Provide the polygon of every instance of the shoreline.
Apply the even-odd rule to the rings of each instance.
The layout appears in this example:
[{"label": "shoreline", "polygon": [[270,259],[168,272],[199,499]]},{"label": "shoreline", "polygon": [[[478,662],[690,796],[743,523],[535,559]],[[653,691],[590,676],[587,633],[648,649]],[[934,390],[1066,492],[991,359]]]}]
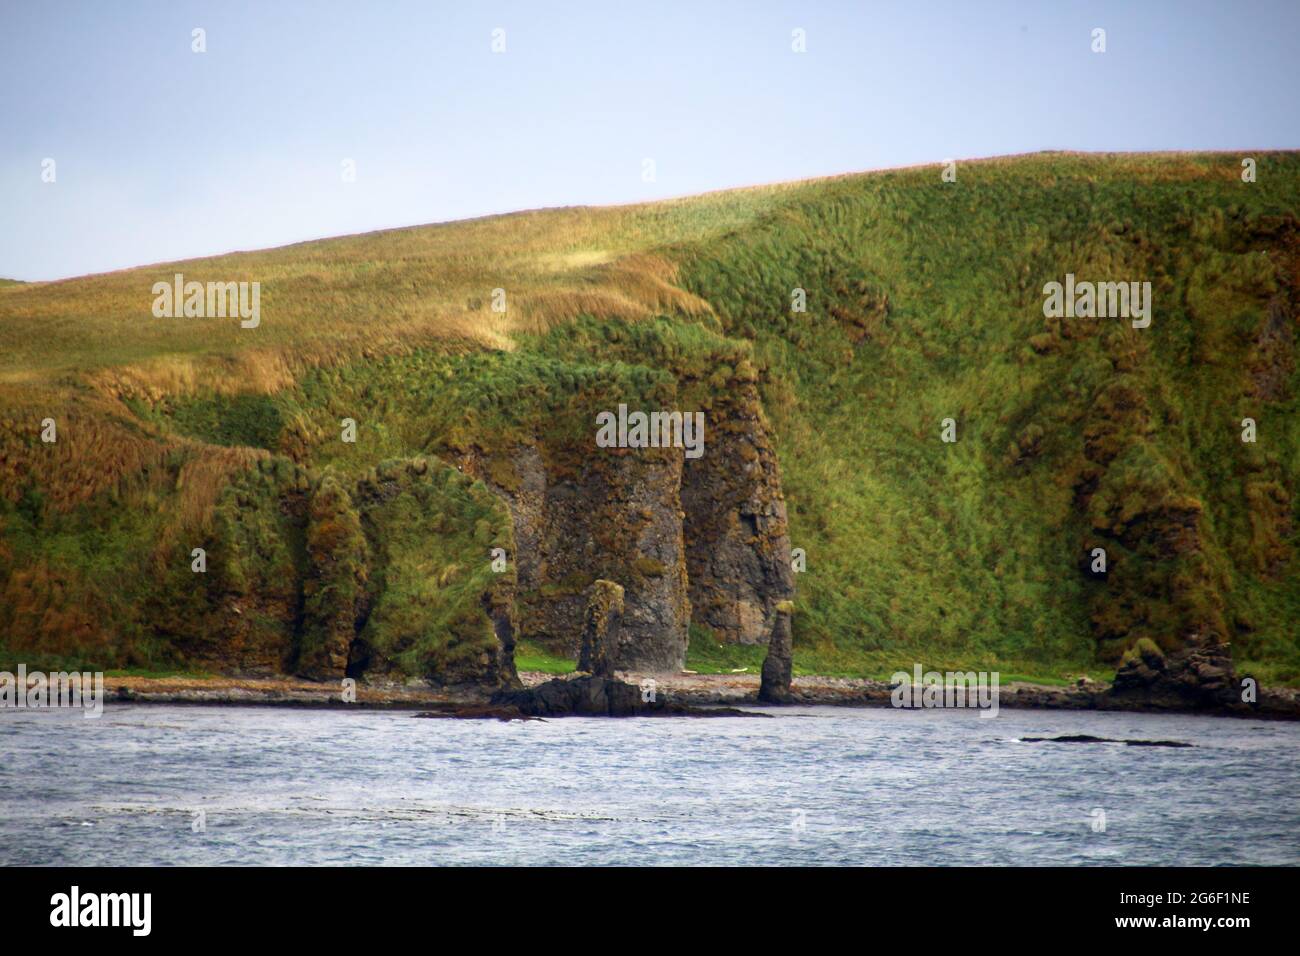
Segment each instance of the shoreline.
[{"label": "shoreline", "polygon": [[[357,682],[355,702],[344,702],[340,685],[286,677],[237,677],[187,678],[131,676],[105,679],[105,703],[187,704],[213,706],[272,706],[317,709],[422,710],[485,704],[492,691],[479,687],[436,687],[420,681],[382,683]],[[1300,689],[1261,690],[1258,706],[1237,709],[1170,705],[1159,701],[1112,697],[1109,685],[1093,683],[1082,686],[1056,686],[1013,681],[999,688],[998,709],[1098,710],[1143,713],[1191,713],[1215,716],[1300,720]],[[620,678],[634,684],[653,678],[657,694],[694,707],[752,707],[765,710],[781,707],[757,701],[760,678],[755,674],[690,674],[650,675],[619,673]],[[793,679],[791,706],[891,707],[891,685],[883,681],[806,675]],[[523,671],[518,675],[524,688],[535,687],[558,676],[542,672]]]}]

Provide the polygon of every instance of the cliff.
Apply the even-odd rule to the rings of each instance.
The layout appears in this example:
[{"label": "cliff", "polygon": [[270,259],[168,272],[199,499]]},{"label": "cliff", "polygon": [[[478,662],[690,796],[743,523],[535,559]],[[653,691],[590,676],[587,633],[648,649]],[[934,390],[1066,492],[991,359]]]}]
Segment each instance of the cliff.
[{"label": "cliff", "polygon": [[[1234,156],[1047,154],[964,164],[954,184],[925,168],[790,184],[631,207],[545,211],[360,236],[71,280],[0,287],[0,657],[15,662],[338,678],[346,675],[513,687],[515,643],[576,660],[587,591],[600,578],[624,588],[616,667],[679,671],[690,655],[724,670],[758,666],[786,600],[794,671],[879,677],[915,662],[1063,679],[1117,670],[1117,694],[1202,705],[1239,692],[1243,676],[1283,685],[1300,682],[1298,542],[1300,423],[1295,355],[1300,157],[1261,152],[1258,182],[1243,183]],[[178,271],[190,278],[263,283],[262,325],[151,317],[149,289]],[[1043,289],[1064,276],[1151,284],[1151,322],[1049,316]],[[600,443],[597,421],[620,410],[703,416],[702,448]],[[778,689],[791,662],[783,647],[768,668]]]}]

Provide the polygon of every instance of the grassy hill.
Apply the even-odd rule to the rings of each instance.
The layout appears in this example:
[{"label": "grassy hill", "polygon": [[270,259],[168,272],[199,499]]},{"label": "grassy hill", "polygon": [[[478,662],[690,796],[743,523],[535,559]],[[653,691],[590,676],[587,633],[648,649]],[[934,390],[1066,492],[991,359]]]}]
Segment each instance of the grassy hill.
[{"label": "grassy hill", "polygon": [[[1037,155],[959,164],[957,182],[942,182],[938,166],[855,175],[624,207],[555,209],[361,235],[55,282],[0,286],[0,661],[146,668],[182,667],[214,633],[235,635],[251,661],[286,667],[319,647],[275,651],[270,636],[345,631],[354,595],[383,586],[383,611],[367,629],[414,615],[426,643],[375,646],[395,662],[469,660],[472,641],[447,650],[445,633],[468,626],[479,552],[511,531],[479,483],[437,473],[439,458],[540,438],[561,448],[590,431],[590,411],[640,396],[705,405],[753,374],[781,467],[792,545],[806,551],[806,571],[796,576],[795,665],[804,670],[882,675],[916,662],[1055,678],[1106,671],[1141,637],[1173,651],[1195,632],[1231,643],[1238,669],[1272,682],[1300,683],[1297,486],[1300,446],[1295,340],[1299,262],[1300,154],[1257,153],[1258,182],[1242,183],[1238,155]],[[154,318],[152,285],[179,272],[188,280],[260,281],[262,325],[244,330],[236,319]],[[1095,281],[1150,281],[1153,321],[1044,318],[1043,285],[1069,274]],[[705,627],[691,626],[693,662],[755,664],[759,649],[721,646]],[[384,485],[378,462],[430,459],[433,477]],[[217,566],[197,586],[189,555],[199,540],[216,546]],[[378,546],[382,576],[339,572]],[[343,417],[357,421],[356,443],[338,440]],[[1106,574],[1089,570],[1096,547],[1107,550]],[[1258,440],[1242,442],[1242,419],[1255,419]],[[40,440],[45,418],[55,419],[57,442]],[[793,289],[805,290],[807,311],[792,311]],[[957,442],[941,441],[943,420],[955,422]],[[320,594],[349,596],[320,612]],[[492,310],[495,289],[505,290],[505,313]]]}]

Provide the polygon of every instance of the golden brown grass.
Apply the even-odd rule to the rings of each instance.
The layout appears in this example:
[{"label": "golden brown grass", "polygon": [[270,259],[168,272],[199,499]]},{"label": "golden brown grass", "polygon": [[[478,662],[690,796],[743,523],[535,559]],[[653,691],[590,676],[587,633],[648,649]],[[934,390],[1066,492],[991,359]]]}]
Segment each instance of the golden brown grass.
[{"label": "golden brown grass", "polygon": [[[25,387],[75,378],[112,397],[134,397],[152,401],[204,387],[227,392],[274,392],[289,385],[305,368],[412,349],[436,340],[460,339],[481,347],[509,349],[513,332],[543,330],[583,312],[628,319],[664,312],[696,315],[707,311],[707,304],[673,285],[673,267],[667,259],[647,252],[665,243],[692,239],[736,225],[766,208],[786,189],[748,190],[744,201],[728,200],[726,194],[626,207],[553,209],[446,224],[383,231],[273,249],[150,266],[54,282],[0,288],[0,383]],[[255,329],[242,329],[237,319],[154,318],[152,284],[180,272],[190,281],[260,281],[262,325]],[[492,292],[506,290],[506,313],[492,311]]]},{"label": "golden brown grass", "polygon": [[[185,457],[177,487],[181,509],[174,527],[202,525],[226,477],[261,452],[221,448],[154,432],[121,403],[133,399],[150,404],[198,392],[271,394],[291,386],[306,369],[413,350],[436,340],[472,348],[511,349],[515,332],[540,332],[584,314],[633,320],[656,314],[707,315],[707,303],[674,285],[675,267],[667,258],[646,251],[657,245],[730,227],[762,210],[779,189],[757,190],[740,204],[721,195],[617,208],[566,208],[364,234],[259,251],[155,265],[55,282],[5,286],[0,293],[0,491],[13,501],[35,474],[51,508],[64,512],[110,488],[134,504],[164,477],[163,462],[181,451]],[[261,282],[261,326],[244,330],[235,318],[155,318],[152,285],[179,272],[188,280]],[[40,421],[49,416],[59,423],[57,444],[39,442]],[[494,288],[506,290],[505,314],[491,308]]]},{"label": "golden brown grass", "polygon": [[[1259,154],[1262,188],[1242,186],[1236,154],[1056,155],[959,162],[960,190],[941,187],[937,165],[738,190],[630,207],[556,209],[367,234],[43,284],[0,287],[0,495],[21,504],[0,534],[0,560],[14,567],[0,596],[23,631],[93,648],[104,603],[123,602],[104,540],[148,543],[131,551],[133,565],[186,549],[230,475],[265,452],[210,446],[185,435],[217,436],[182,417],[186,408],[261,408],[259,401],[172,401],[196,393],[272,395],[283,420],[273,447],[306,464],[356,468],[358,453],[406,454],[428,442],[427,406],[439,389],[422,354],[368,373],[371,360],[437,343],[440,350],[516,349],[464,365],[522,367],[538,349],[567,361],[618,362],[597,323],[579,322],[542,343],[522,340],[582,315],[632,321],[659,314],[708,322],[674,322],[672,334],[705,339],[716,330],[752,344],[783,470],[795,541],[816,563],[800,581],[799,648],[854,668],[885,667],[901,652],[931,662],[1090,667],[1090,582],[1076,572],[1077,533],[1090,532],[1072,501],[1085,427],[1110,376],[1139,370],[1163,416],[1159,456],[1112,481],[1118,495],[1151,470],[1169,490],[1198,497],[1216,563],[1238,567],[1227,595],[1243,660],[1270,662],[1269,678],[1295,679],[1292,525],[1297,440],[1293,402],[1264,409],[1271,459],[1254,462],[1220,428],[1248,411],[1233,397],[1249,386],[1250,342],[1290,251],[1266,239],[1297,207],[1295,154]],[[1164,308],[1155,334],[1043,327],[1037,284],[1066,272],[1160,277]],[[154,319],[151,285],[180,271],[189,279],[262,282],[262,327],[241,330],[237,319]],[[324,440],[353,406],[372,412],[376,425],[351,452]],[[1010,466],[1005,450],[1032,420],[1052,438],[1041,458]],[[963,421],[962,444],[936,452],[934,423],[955,412]],[[48,415],[60,421],[59,447],[39,443],[39,421]],[[809,289],[810,313],[787,314],[791,286]],[[491,311],[492,289],[506,289],[508,311]],[[1170,601],[1138,595],[1154,616]],[[351,405],[331,403],[333,388],[348,389]],[[96,496],[103,505],[68,514]]]}]

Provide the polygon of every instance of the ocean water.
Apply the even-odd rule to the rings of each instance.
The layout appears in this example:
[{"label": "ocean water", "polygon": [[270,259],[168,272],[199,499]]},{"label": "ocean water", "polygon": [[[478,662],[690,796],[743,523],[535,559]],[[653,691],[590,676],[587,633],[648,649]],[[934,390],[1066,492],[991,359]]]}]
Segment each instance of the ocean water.
[{"label": "ocean water", "polygon": [[[409,713],[110,704],[98,721],[70,711],[0,711],[0,864],[193,864],[631,864],[1068,864],[1107,865],[1300,864],[1300,724],[1187,716],[1008,710],[989,720],[971,711],[810,708],[782,709],[773,717],[590,719],[513,722],[414,719]],[[1195,745],[1185,749],[1023,742],[1020,737],[1064,734],[1179,740]]]}]

